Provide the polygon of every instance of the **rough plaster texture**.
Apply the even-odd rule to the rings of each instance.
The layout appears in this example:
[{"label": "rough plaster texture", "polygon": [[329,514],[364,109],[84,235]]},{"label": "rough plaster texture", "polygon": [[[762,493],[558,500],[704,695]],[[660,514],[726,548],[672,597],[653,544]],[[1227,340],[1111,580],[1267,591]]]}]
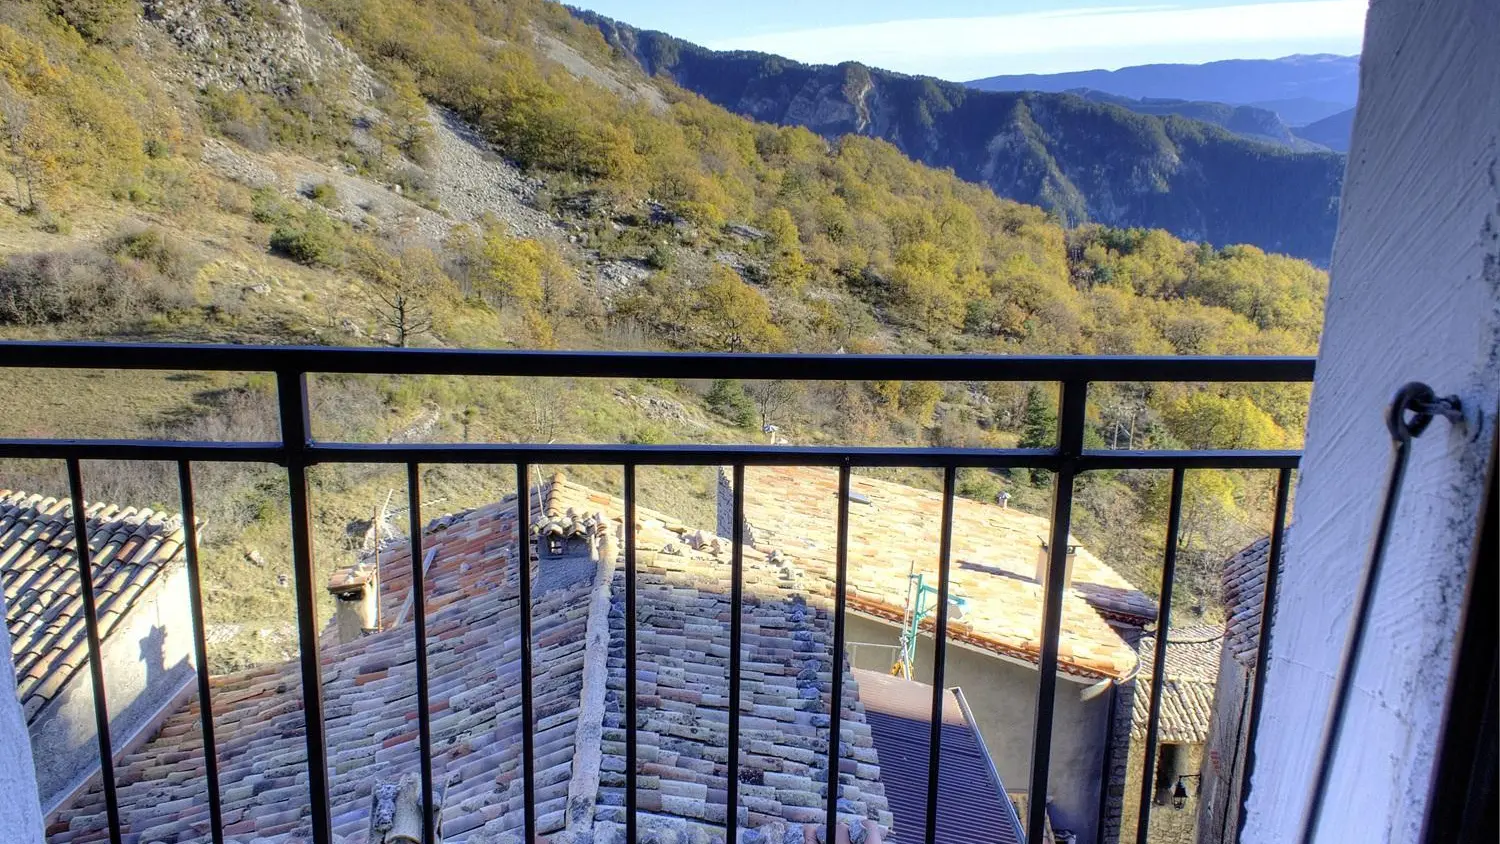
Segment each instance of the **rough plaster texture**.
[{"label": "rough plaster texture", "polygon": [[[1004,660],[972,648],[950,643],[945,655],[944,686],[962,688],[983,739],[1008,792],[1029,790],[1035,707],[1039,676],[1035,668]],[[1084,685],[1061,678],[1057,688],[1049,786],[1054,826],[1077,833],[1079,842],[1095,842],[1105,744],[1110,734],[1109,693],[1082,700]],[[851,613],[847,620],[846,641],[895,644],[900,636],[898,626]],[[858,648],[851,661],[855,667],[884,672],[890,669],[893,651],[882,648]],[[914,680],[929,682],[932,663],[932,638],[926,634],[919,639]]]},{"label": "rough plaster texture", "polygon": [[1368,15],[1360,95],[1331,271],[1331,288],[1303,464],[1272,646],[1245,837],[1247,844],[1295,840],[1356,584],[1368,551],[1388,472],[1389,439],[1381,417],[1392,394],[1405,381],[1420,380],[1486,411],[1483,431],[1457,431],[1441,420],[1416,442],[1318,836],[1320,841],[1409,842],[1418,840],[1439,729],[1500,386],[1500,68],[1500,4],[1492,0],[1375,0]]},{"label": "rough plaster texture", "polygon": [[[43,840],[42,813],[38,802],[36,781],[30,760],[31,748],[26,722],[18,699],[13,666],[10,659],[0,659],[0,829],[4,834],[4,840],[27,844],[40,844]],[[0,645],[6,654],[10,653],[10,641],[7,628],[0,624]],[[0,593],[0,618],[5,616],[5,597]]]},{"label": "rough plaster texture", "polygon": [[[186,566],[177,563],[168,574],[135,600],[125,621],[102,641],[102,656],[114,749],[121,752],[142,730],[150,728],[166,706],[178,700],[183,689],[194,680],[193,647]],[[43,806],[49,813],[94,775],[99,766],[91,676],[86,665],[72,677],[31,726],[35,774]]]}]

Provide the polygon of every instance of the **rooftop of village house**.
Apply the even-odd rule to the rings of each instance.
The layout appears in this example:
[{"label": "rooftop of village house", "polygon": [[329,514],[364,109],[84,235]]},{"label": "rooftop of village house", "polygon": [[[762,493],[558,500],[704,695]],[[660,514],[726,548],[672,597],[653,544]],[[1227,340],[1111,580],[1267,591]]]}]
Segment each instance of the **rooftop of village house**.
[{"label": "rooftop of village house", "polygon": [[[1225,641],[1224,629],[1218,626],[1196,626],[1169,630],[1159,712],[1158,740],[1165,744],[1201,744],[1207,741],[1212,720],[1215,690],[1218,680],[1220,655]],[[1139,691],[1133,698],[1132,737],[1143,738],[1146,732],[1149,718],[1150,696],[1144,691],[1152,683],[1158,636],[1149,632],[1140,641]]]},{"label": "rooftop of village house", "polygon": [[[617,565],[624,502],[557,475],[531,490],[531,520],[537,545],[534,596],[539,831],[569,840],[611,840],[623,830],[623,579]],[[435,520],[423,531],[436,770],[450,773],[442,816],[446,835],[476,842],[509,842],[520,828],[520,719],[515,497]],[[821,476],[790,476],[779,497],[807,537],[776,536],[767,527],[771,504],[755,487],[775,478],[755,470],[747,487],[746,605],[742,738],[741,823],[772,840],[822,822],[831,639],[831,557],[819,542],[824,506],[832,515],[836,492],[820,502]],[[713,839],[724,822],[730,541],[649,509],[638,507],[639,612],[640,806],[645,827],[685,841]],[[374,632],[340,644],[333,624],[325,635],[324,676],[336,832],[346,838],[362,833],[373,783],[417,768],[410,561],[406,544],[335,573],[327,586],[345,596],[373,586]],[[214,678],[214,707],[223,780],[228,833],[270,837],[304,829],[305,756],[296,664],[292,663]],[[1012,656],[1036,658],[1041,590],[1016,571],[1047,529],[1045,519],[965,500],[955,516],[955,589],[979,599],[949,630],[955,639]],[[195,702],[166,719],[157,737],[127,755],[117,769],[128,828],[150,836],[176,835],[187,841],[204,832],[208,821]],[[935,547],[936,517],[924,519],[935,493],[859,477],[860,515],[852,520],[850,558],[863,574],[849,590],[850,608],[890,616],[906,596],[867,587],[865,574],[894,566],[903,581],[919,548]],[[855,680],[846,673],[840,818],[858,840],[892,834],[891,802]],[[1063,671],[1124,679],[1135,670],[1135,656],[1090,602],[1069,592],[1060,655]],[[102,837],[102,798],[96,787],[52,818],[55,842],[91,841]],[[1081,547],[1075,553],[1075,579],[1103,585],[1127,607],[1134,588]],[[553,540],[585,543],[585,554],[547,558]]]},{"label": "rooftop of village house", "polygon": [[[0,489],[0,581],[3,585],[18,694],[28,722],[36,722],[59,691],[87,665],[88,653],[78,563],[74,546],[74,519],[71,500]],[[96,502],[86,506],[85,516],[101,638],[109,635],[130,612],[135,602],[173,566],[182,564],[183,531],[181,515]]]},{"label": "rooftop of village house", "polygon": [[[538,831],[557,841],[615,841],[624,834],[624,730],[623,577],[617,565],[621,501],[557,477],[533,489],[531,520],[541,538],[533,602]],[[445,779],[442,818],[446,840],[492,843],[518,841],[521,823],[519,658],[515,498],[435,520],[424,531],[434,767]],[[726,781],[729,542],[644,510],[638,514],[638,676],[641,827],[664,841],[708,841],[722,838]],[[800,840],[822,824],[830,690],[831,608],[796,566],[747,548],[741,734],[741,842]],[[322,657],[334,827],[340,841],[362,841],[373,784],[417,769],[414,643],[409,618],[410,556],[402,545],[382,553],[378,577],[368,562],[336,574],[329,584],[336,591],[377,584],[381,615],[373,633],[325,646]],[[289,663],[213,678],[213,699],[227,835],[232,839],[281,836],[305,830],[305,750],[297,664]],[[145,840],[206,841],[208,814],[196,701],[166,719],[156,737],[124,755],[116,769],[125,828]],[[839,798],[841,832],[856,842],[889,840],[893,817],[857,683],[845,672]],[[58,844],[105,840],[102,794],[96,786],[51,819],[49,840]],[[590,540],[582,558],[547,560],[542,552],[549,534]]]},{"label": "rooftop of village house", "polygon": [[[948,637],[989,651],[1034,662],[1040,655],[1043,593],[1037,564],[1051,529],[1047,519],[1006,507],[959,497],[954,501],[950,595],[967,599],[961,618],[949,618]],[[854,475],[850,487],[848,565],[850,571],[848,601],[850,608],[895,621],[906,618],[910,574],[926,571],[935,585],[943,495],[892,481]],[[744,506],[747,544],[755,550],[788,556],[831,596],[835,560],[838,478],[834,470],[798,467],[747,467]],[[1086,678],[1124,680],[1134,675],[1138,657],[1109,622],[1141,626],[1155,619],[1156,605],[1133,585],[1070,536],[1070,583],[1064,601],[1059,659],[1061,670]]]}]

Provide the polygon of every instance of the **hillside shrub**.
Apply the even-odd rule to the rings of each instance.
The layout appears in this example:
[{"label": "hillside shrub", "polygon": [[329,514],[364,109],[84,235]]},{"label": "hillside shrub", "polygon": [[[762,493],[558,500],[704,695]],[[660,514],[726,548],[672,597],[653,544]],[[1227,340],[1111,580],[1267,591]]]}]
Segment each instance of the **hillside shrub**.
[{"label": "hillside shrub", "polygon": [[254,190],[251,196],[250,210],[251,216],[256,222],[270,224],[280,224],[287,220],[292,214],[292,208],[274,187],[262,187]]},{"label": "hillside shrub", "polygon": [[334,208],[338,206],[339,202],[336,186],[329,182],[324,182],[313,185],[308,192],[308,197],[314,202],[326,208]]},{"label": "hillside shrub", "polygon": [[334,267],[343,264],[345,239],[337,224],[327,214],[314,209],[298,220],[286,220],[277,226],[270,239],[270,248],[275,252],[295,261],[309,266]]},{"label": "hillside shrub", "polygon": [[191,304],[191,297],[184,287],[158,270],[153,262],[112,256],[98,249],[85,248],[67,251],[30,253],[11,256],[0,265],[0,324],[33,325],[68,323],[93,325],[104,328],[120,328],[154,315],[168,314]]},{"label": "hillside shrub", "polygon": [[132,0],[53,0],[53,10],[87,40],[97,43],[116,43],[124,38],[135,14],[137,3]]},{"label": "hillside shrub", "polygon": [[134,260],[146,265],[166,279],[176,282],[187,282],[197,272],[198,260],[180,240],[157,227],[132,224],[125,227],[105,244],[105,251],[118,258]]}]

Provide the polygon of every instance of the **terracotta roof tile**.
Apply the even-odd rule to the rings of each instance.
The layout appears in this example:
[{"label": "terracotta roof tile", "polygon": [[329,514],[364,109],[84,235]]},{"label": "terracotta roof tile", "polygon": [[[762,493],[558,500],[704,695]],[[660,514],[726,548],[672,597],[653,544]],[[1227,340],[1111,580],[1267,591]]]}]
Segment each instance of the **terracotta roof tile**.
[{"label": "terracotta roof tile", "polygon": [[1260,634],[1266,579],[1269,564],[1270,536],[1257,540],[1224,562],[1222,574],[1223,596],[1226,615],[1227,648],[1242,665],[1253,666]]},{"label": "terracotta roof tile", "polygon": [[[0,489],[0,580],[3,584],[19,697],[28,721],[34,721],[57,692],[87,663],[87,647],[77,559],[73,549],[73,515],[70,500]],[[101,636],[107,637],[130,610],[135,600],[182,557],[183,534],[180,515],[96,503],[87,506],[88,538]]]},{"label": "terracotta roof tile", "polygon": [[[1224,632],[1217,628],[1205,626],[1169,631],[1159,722],[1159,742],[1202,744],[1207,741],[1212,715],[1214,693],[1218,678],[1220,657],[1225,641]],[[1156,636],[1148,634],[1140,642],[1141,671],[1138,675],[1133,707],[1132,735],[1138,739],[1145,736],[1149,718],[1149,690],[1153,675]]]},{"label": "terracotta roof tile", "polygon": [[[957,640],[1014,657],[1035,661],[1039,657],[1043,591],[1034,576],[1041,541],[1050,533],[1048,521],[1026,513],[960,498],[955,500],[951,593],[969,600],[962,621],[950,621],[950,635]],[[891,482],[856,475],[851,482],[849,558],[852,608],[900,622],[905,615],[910,572],[936,569],[942,495]],[[821,594],[832,594],[838,477],[832,470],[754,466],[746,471],[745,514],[748,540],[758,549],[782,551],[808,574],[810,588]],[[1059,662],[1063,670],[1087,677],[1129,678],[1136,667],[1136,655],[1102,616],[1124,617],[1121,612],[1106,612],[1101,604],[1128,611],[1136,623],[1155,616],[1155,604],[1081,546],[1074,561],[1074,586],[1065,596]]]},{"label": "terracotta roof tile", "polygon": [[[436,550],[427,577],[431,711],[438,782],[449,780],[442,822],[449,842],[517,842],[521,821],[519,653],[515,500],[511,499],[431,523],[424,546]],[[642,828],[681,841],[722,841],[727,775],[728,543],[643,510],[638,527],[640,803]],[[534,615],[537,808],[540,832],[557,840],[620,841],[623,835],[624,737],[623,582],[615,560],[585,577],[557,577],[552,559],[537,563]],[[780,841],[821,819],[832,661],[830,607],[819,595],[806,595],[804,578],[747,549],[743,641],[741,822],[756,830],[742,840]],[[405,549],[382,553],[380,586],[385,630],[322,650],[333,819],[338,839],[363,842],[372,783],[416,769],[414,650],[410,624],[395,624],[410,578]],[[293,663],[214,678],[214,705],[227,831],[232,839],[300,840],[308,832],[304,742],[297,666]],[[196,706],[171,716],[156,738],[123,758],[116,769],[127,834],[141,841],[206,842],[207,805]],[[839,783],[842,823],[888,830],[892,821],[855,683],[846,671]],[[533,498],[533,524],[549,509],[606,515],[605,534],[620,534],[620,501],[559,479]],[[57,844],[105,840],[98,788],[52,818],[48,840]]]}]

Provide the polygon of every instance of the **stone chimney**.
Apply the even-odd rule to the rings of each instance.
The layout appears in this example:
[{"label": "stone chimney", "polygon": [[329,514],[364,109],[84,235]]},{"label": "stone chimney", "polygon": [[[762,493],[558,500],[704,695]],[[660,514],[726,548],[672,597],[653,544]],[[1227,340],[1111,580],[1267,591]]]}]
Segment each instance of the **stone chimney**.
[{"label": "stone chimney", "polygon": [[335,599],[335,618],[339,642],[344,643],[379,629],[379,581],[378,566],[365,562],[335,574],[330,580],[328,589]]},{"label": "stone chimney", "polygon": [[[1050,557],[1048,541],[1039,537],[1039,547],[1037,558],[1035,576],[1036,581],[1045,587],[1050,567]],[[1064,592],[1071,587],[1073,569],[1077,551],[1077,545],[1069,544],[1067,548],[1063,585]]]},{"label": "stone chimney", "polygon": [[608,567],[612,567],[618,559],[620,551],[620,540],[618,533],[623,530],[623,524],[617,529],[612,527],[611,523],[603,518],[601,513],[598,519],[597,534],[598,544],[597,557]]},{"label": "stone chimney", "polygon": [[[376,784],[371,791],[371,806],[367,839],[372,844],[423,844],[423,805],[419,776],[409,771],[396,780],[387,780]],[[445,784],[440,794],[433,794],[436,844],[441,844],[443,837],[441,827],[441,808],[446,789]]]}]

